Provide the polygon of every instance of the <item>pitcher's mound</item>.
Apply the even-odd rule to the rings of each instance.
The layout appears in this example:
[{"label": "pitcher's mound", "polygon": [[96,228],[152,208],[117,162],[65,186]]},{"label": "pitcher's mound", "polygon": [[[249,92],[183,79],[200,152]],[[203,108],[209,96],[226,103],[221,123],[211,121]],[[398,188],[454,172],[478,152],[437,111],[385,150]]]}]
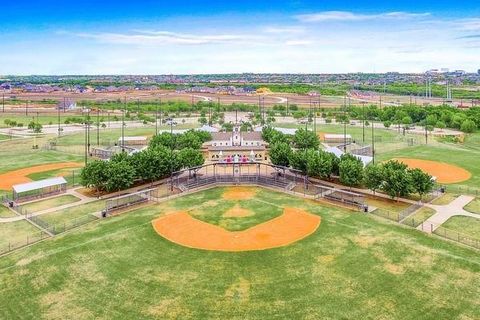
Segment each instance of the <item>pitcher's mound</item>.
[{"label": "pitcher's mound", "polygon": [[223,193],[222,197],[227,200],[245,200],[253,198],[255,196],[256,190],[255,188],[245,187],[230,187]]},{"label": "pitcher's mound", "polygon": [[167,215],[153,221],[152,223],[156,232],[168,240],[177,244],[187,247],[206,250],[235,252],[240,251],[248,251],[269,249],[289,245],[306,237],[313,233],[318,227],[321,221],[320,217],[298,209],[292,208],[285,208],[283,214],[276,218],[243,231],[235,232],[231,232],[217,226],[195,219],[185,212],[179,212]]},{"label": "pitcher's mound", "polygon": [[237,204],[235,206],[227,211],[223,214],[223,217],[228,218],[238,218],[247,217],[255,215],[256,214],[252,211],[241,207]]},{"label": "pitcher's mound", "polygon": [[418,168],[437,178],[437,182],[442,183],[457,183],[465,181],[471,179],[471,173],[463,168],[453,165],[435,161],[415,159],[405,158],[396,158],[392,160],[397,160],[407,165],[411,168]]}]

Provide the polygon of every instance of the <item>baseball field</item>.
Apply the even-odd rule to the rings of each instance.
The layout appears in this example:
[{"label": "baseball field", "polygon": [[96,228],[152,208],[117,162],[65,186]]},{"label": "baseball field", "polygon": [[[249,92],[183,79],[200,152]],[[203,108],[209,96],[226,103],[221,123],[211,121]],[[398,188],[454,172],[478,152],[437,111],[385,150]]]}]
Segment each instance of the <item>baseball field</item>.
[{"label": "baseball field", "polygon": [[[480,317],[478,296],[480,292],[480,259],[477,252],[370,216],[260,188],[251,188],[248,196],[231,197],[231,188],[214,188],[146,207],[99,222],[93,223],[61,236],[40,243],[0,259],[0,318],[8,319],[16,317],[54,319],[60,318],[91,319],[113,318],[120,319],[172,319],[227,318],[252,319],[281,318],[324,319],[352,318],[363,319],[475,319]],[[321,221],[313,232],[287,246],[264,250],[241,250],[237,252],[193,249],[165,238],[154,229],[156,220],[182,211],[191,219],[233,232],[241,232],[281,216],[283,208],[295,208]],[[284,226],[283,233],[295,232],[295,226]],[[193,229],[183,237],[193,237],[197,230]],[[205,244],[215,240],[205,236]]]}]

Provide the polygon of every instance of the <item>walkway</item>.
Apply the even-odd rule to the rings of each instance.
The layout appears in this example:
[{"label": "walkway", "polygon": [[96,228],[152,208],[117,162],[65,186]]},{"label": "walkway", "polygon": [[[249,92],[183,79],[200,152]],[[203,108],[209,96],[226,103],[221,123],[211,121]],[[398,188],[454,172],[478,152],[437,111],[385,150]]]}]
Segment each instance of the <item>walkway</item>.
[{"label": "walkway", "polygon": [[425,204],[425,206],[435,210],[437,214],[435,214],[418,226],[417,229],[428,233],[432,233],[433,232],[450,218],[456,216],[466,216],[475,218],[480,219],[480,215],[469,212],[463,209],[465,206],[475,199],[474,197],[462,195],[457,198],[450,203],[446,205],[441,205]]},{"label": "walkway", "polygon": [[[92,202],[98,200],[97,198],[90,198],[76,191],[78,188],[74,189],[69,189],[65,194],[57,195],[48,198],[40,199],[43,200],[60,196],[67,194],[74,196],[80,199],[80,201],[75,202],[56,207],[36,212],[31,214],[30,216],[38,216],[46,214],[60,210],[68,209],[69,208],[74,207]],[[18,215],[18,216],[7,218],[0,218],[0,223],[6,223],[18,221],[27,219],[25,215]],[[38,199],[34,201],[39,201]]]}]

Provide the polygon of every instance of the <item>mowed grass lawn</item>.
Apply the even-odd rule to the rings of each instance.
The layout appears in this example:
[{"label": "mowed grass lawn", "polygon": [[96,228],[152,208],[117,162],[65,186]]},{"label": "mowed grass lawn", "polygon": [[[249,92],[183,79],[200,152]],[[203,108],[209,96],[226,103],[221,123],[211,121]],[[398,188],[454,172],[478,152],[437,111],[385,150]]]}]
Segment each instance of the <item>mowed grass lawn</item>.
[{"label": "mowed grass lawn", "polygon": [[473,213],[480,214],[480,198],[475,198],[475,199],[465,206],[464,209],[468,211]]},{"label": "mowed grass lawn", "polygon": [[42,219],[51,224],[62,224],[67,222],[71,222],[72,220],[77,219],[83,218],[88,215],[101,211],[105,208],[105,201],[100,200],[64,209],[45,214],[41,216]]},{"label": "mowed grass lawn", "polygon": [[436,212],[435,210],[427,207],[422,207],[417,211],[413,214],[404,220],[403,219],[403,223],[407,225],[412,227],[416,227],[418,226],[425,221],[435,214]]},{"label": "mowed grass lawn", "polygon": [[72,203],[80,201],[80,199],[72,195],[63,195],[43,200],[32,202],[21,206],[29,213],[34,213],[40,211],[61,206]]},{"label": "mowed grass lawn", "polygon": [[172,210],[191,208],[208,201],[217,190],[212,189],[99,221],[58,237],[43,242],[0,259],[0,306],[0,318],[125,319],[332,319],[479,319],[478,299],[480,292],[480,258],[478,252],[372,216],[333,207],[326,207],[314,202],[262,190],[260,197],[267,196],[273,204],[302,208],[322,217],[321,225],[314,234],[290,246],[262,251],[233,253],[196,250],[174,244],[159,236],[152,228],[151,221]]},{"label": "mowed grass lawn", "polygon": [[3,205],[0,204],[0,218],[4,218],[16,216],[16,214]]},{"label": "mowed grass lawn", "polygon": [[460,233],[464,235],[467,235],[473,238],[480,240],[480,219],[472,217],[462,216],[454,216],[447,220],[442,226],[439,231],[440,235],[444,231],[443,228],[446,229],[453,231]]},{"label": "mowed grass lawn", "polygon": [[[25,220],[20,220],[20,221],[5,223],[0,223],[0,252],[7,251],[10,242],[11,247],[14,247],[27,244],[27,241],[31,243],[35,240],[41,239],[42,231],[31,224]],[[5,306],[4,301],[0,305]],[[43,237],[46,237],[47,235],[43,233]],[[6,318],[2,316],[1,319],[8,319]]]}]

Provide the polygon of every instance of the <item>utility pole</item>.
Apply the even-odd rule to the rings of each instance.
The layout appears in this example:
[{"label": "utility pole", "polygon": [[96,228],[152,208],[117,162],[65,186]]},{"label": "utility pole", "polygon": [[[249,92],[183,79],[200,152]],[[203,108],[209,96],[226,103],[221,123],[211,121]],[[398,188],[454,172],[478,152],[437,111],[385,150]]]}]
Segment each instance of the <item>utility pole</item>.
[{"label": "utility pole", "polygon": [[3,113],[5,113],[5,94],[3,91],[2,98],[2,103]]},{"label": "utility pole", "polygon": [[155,134],[158,135],[158,104],[156,104],[155,119]]},{"label": "utility pole", "polygon": [[85,137],[84,144],[85,148],[84,153],[85,151],[84,158],[85,156],[84,162],[85,160],[85,166],[87,166],[88,161],[88,157],[87,140],[87,128],[88,124],[87,117],[87,113],[85,107],[83,109],[84,116],[85,130]]},{"label": "utility pole", "polygon": [[346,112],[346,97],[344,97],[343,112],[344,118],[343,116],[344,128],[344,153],[348,152],[347,151],[346,136],[347,129]]},{"label": "utility pole", "polygon": [[362,127],[363,135],[363,143],[365,143],[365,101],[362,101],[362,125],[363,129]]},{"label": "utility pole", "polygon": [[372,119],[372,152],[373,164],[375,164],[375,144],[374,127],[374,119]]},{"label": "utility pole", "polygon": [[125,144],[124,137],[125,121],[126,103],[126,95],[124,98],[124,108],[122,114],[122,131],[121,129],[122,135],[122,144],[121,149],[122,147],[122,154],[125,150],[125,147],[124,149]]},{"label": "utility pole", "polygon": [[137,99],[137,115],[139,115],[140,111],[140,99]]},{"label": "utility pole", "polygon": [[99,142],[100,128],[100,109],[98,105],[97,108],[97,146],[99,146]]},{"label": "utility pole", "polygon": [[61,128],[60,121],[61,123],[60,116],[60,104],[57,108],[58,125],[58,136],[62,135],[61,134]]},{"label": "utility pole", "polygon": [[28,118],[28,100],[26,100],[25,105],[25,114]]}]

